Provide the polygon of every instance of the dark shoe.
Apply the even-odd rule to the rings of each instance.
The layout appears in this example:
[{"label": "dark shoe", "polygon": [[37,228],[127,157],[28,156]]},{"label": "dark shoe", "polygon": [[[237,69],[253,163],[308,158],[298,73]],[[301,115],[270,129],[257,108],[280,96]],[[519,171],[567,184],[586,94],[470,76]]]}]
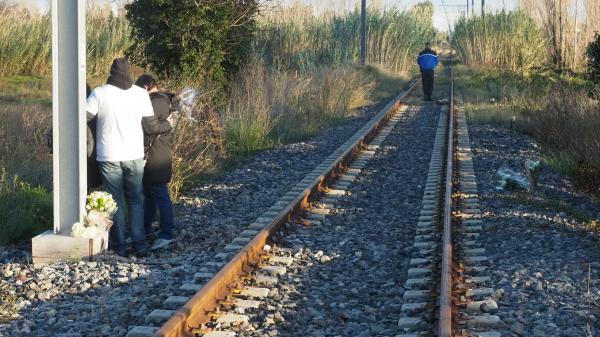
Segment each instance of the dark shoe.
[{"label": "dark shoe", "polygon": [[133,255],[138,258],[144,258],[148,256],[148,251],[146,250],[142,251],[137,251],[133,252]]}]

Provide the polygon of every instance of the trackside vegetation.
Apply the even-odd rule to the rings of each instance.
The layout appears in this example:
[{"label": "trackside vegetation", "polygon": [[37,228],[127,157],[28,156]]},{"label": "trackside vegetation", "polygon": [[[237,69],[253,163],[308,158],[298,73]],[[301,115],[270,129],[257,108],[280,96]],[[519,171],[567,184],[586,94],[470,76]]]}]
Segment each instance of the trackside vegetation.
[{"label": "trackside vegetation", "polygon": [[456,25],[452,37],[452,45],[460,58],[466,64],[478,67],[488,67],[528,75],[537,68],[547,63],[547,42],[541,30],[530,17],[523,12],[518,11],[512,12],[502,12],[494,14],[489,14],[484,17],[461,18]]},{"label": "trackside vegetation", "polygon": [[[129,55],[137,66],[134,75],[149,71],[159,76],[164,89],[176,91],[189,84],[200,90],[201,96],[192,120],[180,120],[174,132],[174,176],[170,188],[175,199],[202,175],[218,173],[221,168],[234,165],[242,156],[280,144],[303,139],[360,112],[359,108],[385,100],[397,93],[414,71],[414,55],[435,34],[431,19],[433,4],[427,2],[403,10],[371,8],[369,16],[368,68],[357,67],[359,11],[315,13],[311,7],[269,8],[257,16],[255,2],[132,1],[127,11],[123,8],[116,14],[108,7],[89,7],[87,17],[88,59],[88,81],[94,86],[104,84],[112,58]],[[46,133],[51,124],[50,112],[51,94],[51,19],[49,14],[28,11],[19,6],[0,3],[0,103],[0,116],[4,122],[0,127],[0,161],[2,176],[0,183],[0,228],[3,244],[28,238],[51,225],[51,155],[46,145]],[[157,12],[147,4],[155,5],[163,9],[162,15],[175,26],[153,25],[152,18]],[[222,11],[215,8],[216,4],[226,5]],[[9,219],[20,219],[18,224]]]},{"label": "trackside vegetation", "polygon": [[598,60],[600,56],[598,39],[590,43],[581,53],[586,56],[588,68],[581,72],[557,68],[551,55],[553,49],[549,44],[549,37],[535,21],[522,12],[502,12],[460,20],[455,28],[452,43],[459,57],[467,66],[456,66],[457,86],[464,95],[470,119],[504,125],[531,135],[543,146],[549,165],[570,176],[584,189],[594,193],[600,193],[600,153],[597,138],[597,132],[600,121],[599,90],[593,86],[598,77]]}]

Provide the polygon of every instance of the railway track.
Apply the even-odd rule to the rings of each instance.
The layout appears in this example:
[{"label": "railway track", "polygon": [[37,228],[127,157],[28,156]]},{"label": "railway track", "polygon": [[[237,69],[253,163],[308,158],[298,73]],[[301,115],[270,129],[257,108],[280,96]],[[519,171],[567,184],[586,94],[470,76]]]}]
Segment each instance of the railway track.
[{"label": "railway track", "polygon": [[[196,293],[192,296],[171,296],[163,302],[164,309],[153,310],[146,319],[148,326],[134,327],[127,337],[156,336],[164,337],[187,336],[225,337],[237,336],[251,318],[245,313],[257,308],[269,297],[271,290],[294,262],[295,257],[291,249],[278,247],[277,242],[296,224],[308,226],[323,224],[341,196],[345,195],[360,174],[394,128],[407,107],[404,103],[418,83],[414,80],[406,90],[395,98],[351,138],[327,158],[268,210],[219,253],[212,264],[220,269],[219,273],[198,272],[195,276],[199,283],[181,285],[183,293]],[[453,83],[450,79],[449,105],[442,107],[437,128],[415,236],[400,314],[397,325],[398,336],[406,337],[425,336],[465,336],[500,337],[493,329],[499,322],[499,318],[493,314],[497,308],[486,272],[485,250],[477,246],[477,238],[482,232],[476,180],[473,170],[466,121],[463,113],[454,106]],[[150,325],[162,325],[159,329]]]}]

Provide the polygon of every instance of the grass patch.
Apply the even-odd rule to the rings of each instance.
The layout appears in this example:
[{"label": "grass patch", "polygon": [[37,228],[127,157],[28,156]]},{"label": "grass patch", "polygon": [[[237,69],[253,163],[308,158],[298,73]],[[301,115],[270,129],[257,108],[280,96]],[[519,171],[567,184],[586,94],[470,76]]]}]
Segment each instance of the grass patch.
[{"label": "grass patch", "polygon": [[571,177],[576,177],[578,170],[578,165],[576,160],[572,153],[564,152],[558,152],[556,153],[548,153],[545,157],[546,163],[555,171],[564,176]]},{"label": "grass patch", "polygon": [[[348,63],[357,63],[359,56],[360,10],[356,9],[350,12],[338,13],[315,13],[313,7],[309,5],[304,6],[297,3],[290,7],[282,7],[268,11],[259,20],[259,28],[253,44],[254,53],[267,64],[275,68],[303,72],[318,67]],[[392,8],[383,10],[374,6],[367,11],[367,58],[369,63],[383,67],[397,73],[413,71],[416,56],[426,43],[434,37],[434,29],[432,21],[433,7],[432,2],[423,2],[405,10]]]},{"label": "grass patch", "polygon": [[8,103],[19,103],[51,105],[51,77],[14,75],[0,79],[0,101]]},{"label": "grass patch", "polygon": [[17,176],[11,176],[4,169],[0,174],[0,231],[2,235],[0,238],[0,245],[3,245],[20,240],[27,239],[52,227],[52,211],[53,209],[52,194],[42,187],[33,187],[29,184],[23,181]]},{"label": "grass patch", "polygon": [[521,192],[516,192],[509,195],[500,194],[496,197],[497,199],[530,207],[534,207],[547,210],[551,210],[564,213],[568,216],[583,224],[588,224],[593,222],[596,220],[588,216],[573,206],[562,200],[546,198],[543,194],[536,196]]}]

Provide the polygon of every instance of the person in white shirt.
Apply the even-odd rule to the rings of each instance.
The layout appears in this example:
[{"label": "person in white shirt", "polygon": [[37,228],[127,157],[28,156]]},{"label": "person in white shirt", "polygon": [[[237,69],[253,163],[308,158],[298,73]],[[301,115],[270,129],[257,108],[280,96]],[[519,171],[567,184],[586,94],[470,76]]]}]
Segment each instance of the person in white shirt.
[{"label": "person in white shirt", "polygon": [[[114,223],[110,231],[109,248],[119,255],[126,255],[126,226],[128,225],[134,254],[139,257],[147,256],[147,250],[143,220],[142,193],[142,181],[144,170],[144,130],[156,134],[170,132],[172,127],[169,121],[160,121],[155,118],[153,108],[148,93],[143,89],[133,85],[133,79],[130,74],[130,64],[124,59],[114,59],[107,84],[95,89],[87,100],[86,109],[89,120],[96,119],[96,149],[98,165],[104,186],[116,201],[118,208],[114,216]],[[128,221],[126,222],[125,208],[127,208]]]}]

